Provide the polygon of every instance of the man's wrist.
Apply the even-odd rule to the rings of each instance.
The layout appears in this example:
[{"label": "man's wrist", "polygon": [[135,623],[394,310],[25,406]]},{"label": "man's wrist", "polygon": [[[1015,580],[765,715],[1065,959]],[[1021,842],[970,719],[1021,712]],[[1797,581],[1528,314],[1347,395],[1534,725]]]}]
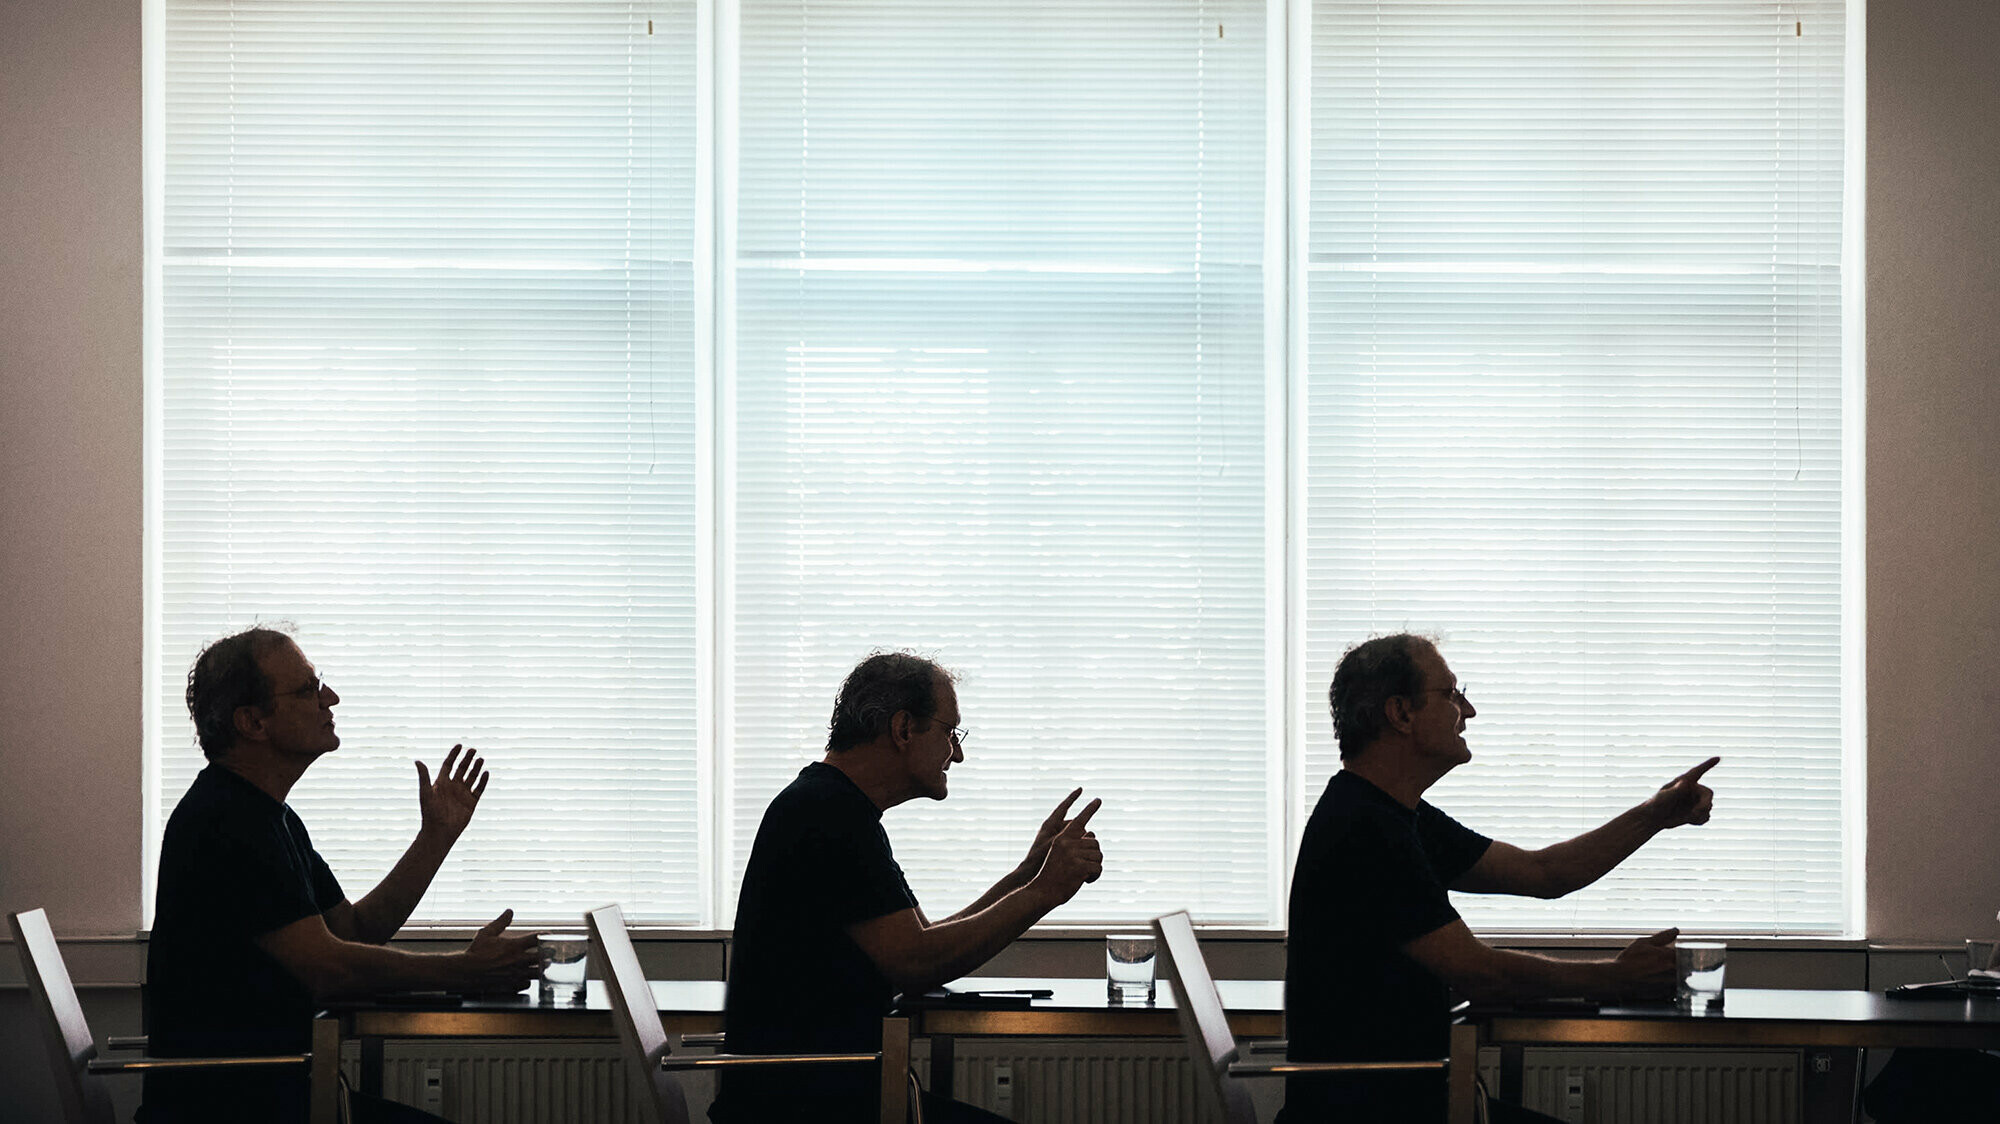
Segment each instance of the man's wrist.
[{"label": "man's wrist", "polygon": [[1649,798],[1637,807],[1649,832],[1657,833],[1677,825],[1670,810],[1664,806],[1657,796]]}]

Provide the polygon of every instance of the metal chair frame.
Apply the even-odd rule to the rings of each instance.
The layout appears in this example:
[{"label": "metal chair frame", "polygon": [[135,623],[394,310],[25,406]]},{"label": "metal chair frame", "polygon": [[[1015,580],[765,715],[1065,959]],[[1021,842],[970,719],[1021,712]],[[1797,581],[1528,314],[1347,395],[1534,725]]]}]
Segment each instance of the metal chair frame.
[{"label": "metal chair frame", "polygon": [[[585,913],[593,960],[604,975],[622,1045],[645,1086],[659,1124],[691,1124],[686,1097],[675,1074],[681,1071],[716,1068],[880,1064],[885,1062],[884,1052],[757,1055],[718,1053],[710,1055],[676,1055],[653,1004],[651,992],[618,905],[609,905]],[[907,1083],[910,1120],[922,1124],[919,1088],[906,1059],[891,1059],[892,1066],[884,1066],[884,1093],[890,1092],[889,1074],[898,1070]],[[726,1046],[724,1035],[683,1035],[681,1045]]]},{"label": "metal chair frame", "polygon": [[[1255,1062],[1239,1060],[1243,1053],[1230,1030],[1220,995],[1199,948],[1188,912],[1180,911],[1155,918],[1152,924],[1159,941],[1183,1034],[1208,1101],[1227,1124],[1256,1124],[1256,1115],[1247,1089],[1239,1079],[1312,1074],[1429,1071],[1443,1073],[1449,1059],[1377,1062],[1303,1062],[1284,1060]],[[1257,1052],[1284,1049],[1285,1043],[1259,1043]]]},{"label": "metal chair frame", "polygon": [[[229,1057],[103,1059],[99,1054],[45,910],[39,908],[8,915],[26,979],[40,1018],[51,1067],[67,1124],[115,1124],[115,1113],[108,1090],[99,1078],[109,1074],[256,1067],[308,1064],[311,1054]],[[119,1036],[106,1039],[106,1049],[146,1049],[146,1036]]]}]

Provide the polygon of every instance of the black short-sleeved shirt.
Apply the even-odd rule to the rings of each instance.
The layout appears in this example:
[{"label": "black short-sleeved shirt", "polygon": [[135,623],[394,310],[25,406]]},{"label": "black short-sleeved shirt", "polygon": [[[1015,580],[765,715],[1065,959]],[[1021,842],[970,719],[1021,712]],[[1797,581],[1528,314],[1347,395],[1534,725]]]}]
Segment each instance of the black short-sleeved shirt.
[{"label": "black short-sleeved shirt", "polygon": [[[740,888],[727,990],[725,1030],[732,1053],[859,1052],[880,1049],[881,1020],[892,1004],[894,988],[844,930],[850,925],[915,907],[917,902],[894,858],[876,806],[842,771],[822,762],[814,762],[771,802],[760,825]],[[789,1070],[724,1071],[710,1118],[720,1124],[770,1124],[789,1120],[862,1121],[878,1118],[879,1072],[868,1065]]]},{"label": "black short-sleeved shirt", "polygon": [[[1344,770],[1331,778],[1305,829],[1292,882],[1287,957],[1286,1008],[1290,1056],[1302,1060],[1396,1060],[1444,1057],[1448,1052],[1448,991],[1442,981],[1399,950],[1404,943],[1459,919],[1445,889],[1476,863],[1492,842],[1423,801],[1414,812],[1366,780]],[[1437,1076],[1372,1074],[1348,1078],[1290,1078],[1287,1090],[1286,1124],[1332,1117],[1360,1122],[1429,1119],[1443,1114],[1444,1082]]]},{"label": "black short-sleeved shirt", "polygon": [[[149,942],[145,1002],[149,1050],[160,1057],[305,1052],[315,1005],[307,987],[255,944],[257,938],[344,901],[340,884],[313,847],[302,821],[285,805],[222,765],[210,764],[195,778],[168,821],[160,852],[154,924]],[[224,1075],[148,1074],[142,1120],[218,1119],[303,1120],[307,1083],[304,1067],[288,1070],[238,1070]]]}]

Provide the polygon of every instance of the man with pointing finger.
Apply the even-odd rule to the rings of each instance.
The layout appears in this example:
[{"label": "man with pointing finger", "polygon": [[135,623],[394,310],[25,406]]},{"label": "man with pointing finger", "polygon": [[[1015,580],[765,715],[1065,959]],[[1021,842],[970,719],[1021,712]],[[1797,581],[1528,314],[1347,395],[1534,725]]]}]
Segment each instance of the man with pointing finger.
[{"label": "man with pointing finger", "polygon": [[[350,902],[285,798],[310,765],[339,746],[333,711],[340,699],[287,634],[258,627],[217,641],[201,652],[189,674],[186,701],[208,764],[176,806],[162,837],[145,991],[149,1050],[157,1056],[244,1056],[305,1052],[312,1018],[323,998],[388,990],[518,991],[540,969],[534,935],[504,936],[511,910],[487,925],[461,953],[419,954],[385,947],[415,908],[479,803],[489,777],[476,753],[454,746],[434,781],[425,763],[416,762],[421,827],[408,851],[372,892]],[[304,1121],[307,1082],[303,1066],[148,1073],[140,1124],[187,1121]],[[437,1118],[356,1093],[350,1110],[357,1123]]]},{"label": "man with pointing finger", "polygon": [[[731,1053],[869,1052],[880,1048],[881,1021],[897,993],[920,993],[975,970],[1102,872],[1102,854],[1088,824],[1100,802],[1091,800],[1073,819],[1068,814],[1082,790],[1071,792],[1042,823],[1023,861],[977,900],[947,919],[932,922],[920,907],[892,854],[880,817],[887,809],[916,798],[945,799],[950,765],[964,760],[961,717],[951,674],[930,660],[902,652],[872,654],[849,673],[835,702],[824,759],[809,765],[767,808],[745,869],[732,945],[724,1023]],[[780,1124],[805,1120],[855,1124],[878,1119],[879,1074],[866,1066],[724,1071],[710,1117],[717,1124]],[[986,1112],[925,1094],[922,1113],[929,1124],[1000,1120]]]},{"label": "man with pointing finger", "polygon": [[[1563,997],[1624,998],[1662,997],[1672,993],[1674,929],[1635,941],[1612,960],[1566,960],[1492,948],[1472,934],[1448,899],[1446,890],[1556,898],[1590,885],[1662,830],[1708,822],[1713,795],[1700,779],[1720,758],[1697,764],[1632,809],[1575,838],[1530,852],[1480,835],[1423,800],[1424,791],[1471,756],[1463,734],[1476,709],[1431,640],[1405,634],[1371,639],[1348,650],[1334,674],[1328,698],[1344,768],[1331,778],[1302,836],[1291,892],[1286,999],[1290,1058],[1303,1061],[1379,1061],[1441,1058],[1447,1054],[1449,993],[1480,1002]],[[1282,1123],[1441,1120],[1446,1086],[1436,1074],[1375,1074],[1289,1078]],[[1548,1118],[1495,1100],[1488,1105],[1492,1122],[1544,1121]]]}]

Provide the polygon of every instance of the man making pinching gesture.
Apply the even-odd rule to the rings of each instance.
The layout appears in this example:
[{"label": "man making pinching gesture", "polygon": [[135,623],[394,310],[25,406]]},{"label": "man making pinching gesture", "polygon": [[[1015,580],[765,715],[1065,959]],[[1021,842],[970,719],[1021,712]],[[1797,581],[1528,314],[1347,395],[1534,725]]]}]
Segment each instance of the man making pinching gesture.
[{"label": "man making pinching gesture", "polygon": [[[1093,799],[1072,819],[1068,814],[1082,790],[1072,791],[1043,822],[1022,862],[975,901],[947,919],[932,922],[920,907],[893,855],[881,822],[883,811],[915,798],[946,799],[948,768],[964,759],[960,711],[951,675],[932,661],[906,653],[878,653],[859,663],[839,690],[824,758],[809,765],[768,805],[745,869],[734,931],[724,1020],[731,1053],[865,1052],[880,1049],[881,1021],[896,994],[921,992],[973,971],[1102,873],[1102,852],[1088,826],[1100,803]],[[718,1124],[779,1124],[806,1120],[856,1124],[879,1119],[879,1074],[859,1066],[724,1071],[711,1117]],[[991,1114],[925,1094],[922,1113],[928,1122],[999,1121]]]}]

